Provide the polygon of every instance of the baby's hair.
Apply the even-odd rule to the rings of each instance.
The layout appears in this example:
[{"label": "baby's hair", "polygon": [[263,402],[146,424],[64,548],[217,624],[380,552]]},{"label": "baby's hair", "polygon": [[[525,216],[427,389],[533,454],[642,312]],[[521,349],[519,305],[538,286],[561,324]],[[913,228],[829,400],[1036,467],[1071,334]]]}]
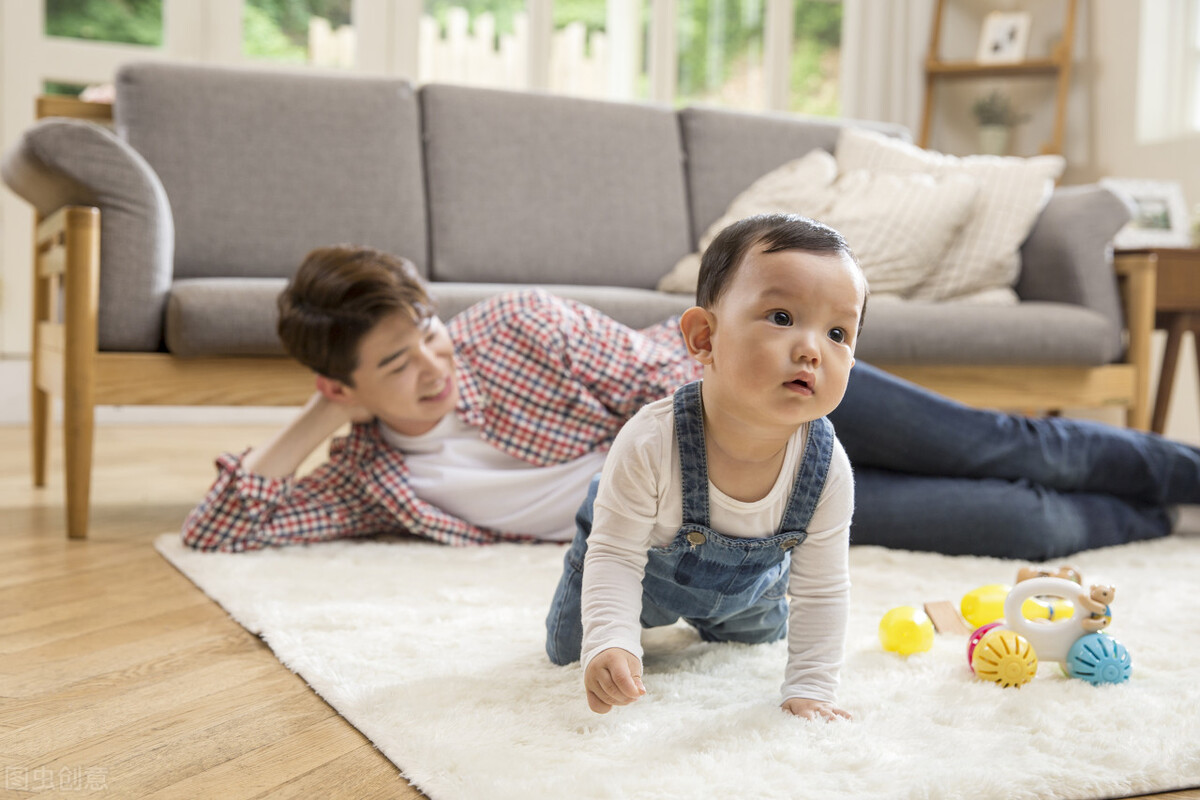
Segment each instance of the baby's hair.
[{"label": "baby's hair", "polygon": [[702,257],[697,288],[697,305],[709,309],[716,303],[729,285],[734,274],[752,247],[761,244],[766,253],[790,250],[823,253],[844,253],[853,257],[843,236],[833,228],[806,217],[788,214],[763,214],[745,218],[726,227],[714,238]]},{"label": "baby's hair", "polygon": [[[816,253],[828,253],[845,255],[858,267],[858,263],[844,237],[836,230],[824,224],[800,215],[790,214],[762,214],[745,218],[726,227],[715,237],[702,256],[697,287],[696,305],[710,310],[730,285],[733,277],[751,248],[761,244],[765,253],[793,250]],[[866,303],[864,291],[864,302],[859,324],[860,331]]]},{"label": "baby's hair", "polygon": [[397,312],[404,312],[417,324],[434,315],[434,306],[412,261],[368,247],[340,245],[311,250],[277,300],[279,315],[277,331],[288,353],[316,373],[353,386],[351,375],[358,366],[358,348],[363,337],[383,319]]}]

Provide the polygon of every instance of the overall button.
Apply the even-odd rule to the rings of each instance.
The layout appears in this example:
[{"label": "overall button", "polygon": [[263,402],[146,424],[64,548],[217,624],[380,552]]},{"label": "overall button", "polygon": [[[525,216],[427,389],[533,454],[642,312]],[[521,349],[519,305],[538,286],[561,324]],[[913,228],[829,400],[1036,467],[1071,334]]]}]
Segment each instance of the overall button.
[{"label": "overall button", "polygon": [[696,531],[690,531],[686,537],[687,541],[693,546],[698,546],[704,544],[706,540],[706,536],[702,532]]},{"label": "overall button", "polygon": [[800,543],[799,538],[794,537],[787,539],[781,543],[781,548],[786,551],[791,549]]}]

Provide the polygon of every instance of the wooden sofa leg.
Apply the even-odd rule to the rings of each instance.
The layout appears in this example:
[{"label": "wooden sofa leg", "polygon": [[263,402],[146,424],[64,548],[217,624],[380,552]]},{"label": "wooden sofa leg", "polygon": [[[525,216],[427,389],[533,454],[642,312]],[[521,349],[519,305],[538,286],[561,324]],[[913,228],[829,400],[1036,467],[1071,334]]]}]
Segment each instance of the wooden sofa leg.
[{"label": "wooden sofa leg", "polygon": [[95,370],[98,343],[97,336],[99,273],[99,213],[95,208],[69,208],[65,228],[66,261],[63,282],[64,339],[63,354],[63,400],[67,529],[69,538],[80,539],[87,536],[90,506],[90,483],[93,459]]},{"label": "wooden sofa leg", "polygon": [[50,420],[51,399],[49,393],[37,387],[37,370],[35,357],[34,375],[31,380],[32,386],[31,401],[31,458],[33,483],[36,488],[46,486]]},{"label": "wooden sofa leg", "polygon": [[1115,271],[1120,279],[1128,339],[1126,361],[1134,366],[1135,380],[1133,399],[1127,410],[1127,425],[1131,428],[1144,431],[1150,429],[1151,418],[1150,399],[1151,339],[1155,328],[1155,311],[1157,288],[1157,257],[1152,253],[1117,254],[1114,260]]},{"label": "wooden sofa leg", "polygon": [[[93,461],[94,419],[94,406],[91,400],[91,387],[67,385],[63,404],[66,507],[67,534],[71,539],[82,539],[87,537],[90,511],[90,484]],[[91,376],[73,376],[81,379],[78,383],[91,383]]]},{"label": "wooden sofa leg", "polygon": [[51,402],[51,395],[45,388],[42,353],[46,343],[42,341],[42,325],[50,322],[51,291],[49,279],[41,275],[38,256],[39,248],[35,237],[33,284],[33,317],[31,371],[30,379],[31,391],[31,462],[33,483],[37,488],[46,486]]}]

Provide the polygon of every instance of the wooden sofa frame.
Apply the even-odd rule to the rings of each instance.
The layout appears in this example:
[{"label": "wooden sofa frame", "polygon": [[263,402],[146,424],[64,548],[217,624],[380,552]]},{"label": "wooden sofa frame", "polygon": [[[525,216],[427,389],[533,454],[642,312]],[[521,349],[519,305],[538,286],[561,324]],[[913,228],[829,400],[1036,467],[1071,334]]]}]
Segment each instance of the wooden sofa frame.
[{"label": "wooden sofa frame", "polygon": [[[165,353],[100,352],[97,345],[100,259],[100,209],[69,205],[36,222],[34,259],[31,429],[33,481],[39,487],[46,483],[51,401],[54,396],[62,397],[67,534],[72,538],[85,538],[88,530],[95,405],[208,405],[297,406],[305,402],[313,390],[312,374],[288,357],[223,357],[181,358]],[[932,366],[874,364],[897,375],[971,406],[1054,413],[1071,408],[1124,407],[1128,427],[1148,430],[1150,342],[1154,324],[1155,264],[1153,253],[1116,257],[1127,330],[1127,354],[1124,362],[1093,367],[940,365]],[[38,103],[38,116],[69,116],[103,120],[111,117],[111,106],[44,97]]]}]

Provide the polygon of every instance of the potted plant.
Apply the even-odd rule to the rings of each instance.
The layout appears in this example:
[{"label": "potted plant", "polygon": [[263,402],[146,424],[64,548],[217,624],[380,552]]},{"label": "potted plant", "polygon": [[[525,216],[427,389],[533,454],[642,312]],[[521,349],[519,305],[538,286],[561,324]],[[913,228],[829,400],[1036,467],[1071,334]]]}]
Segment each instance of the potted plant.
[{"label": "potted plant", "polygon": [[1017,111],[1008,95],[994,89],[988,94],[976,99],[971,109],[980,127],[980,151],[986,154],[1003,155],[1007,153],[1012,130],[1015,126],[1029,120],[1029,115]]}]

